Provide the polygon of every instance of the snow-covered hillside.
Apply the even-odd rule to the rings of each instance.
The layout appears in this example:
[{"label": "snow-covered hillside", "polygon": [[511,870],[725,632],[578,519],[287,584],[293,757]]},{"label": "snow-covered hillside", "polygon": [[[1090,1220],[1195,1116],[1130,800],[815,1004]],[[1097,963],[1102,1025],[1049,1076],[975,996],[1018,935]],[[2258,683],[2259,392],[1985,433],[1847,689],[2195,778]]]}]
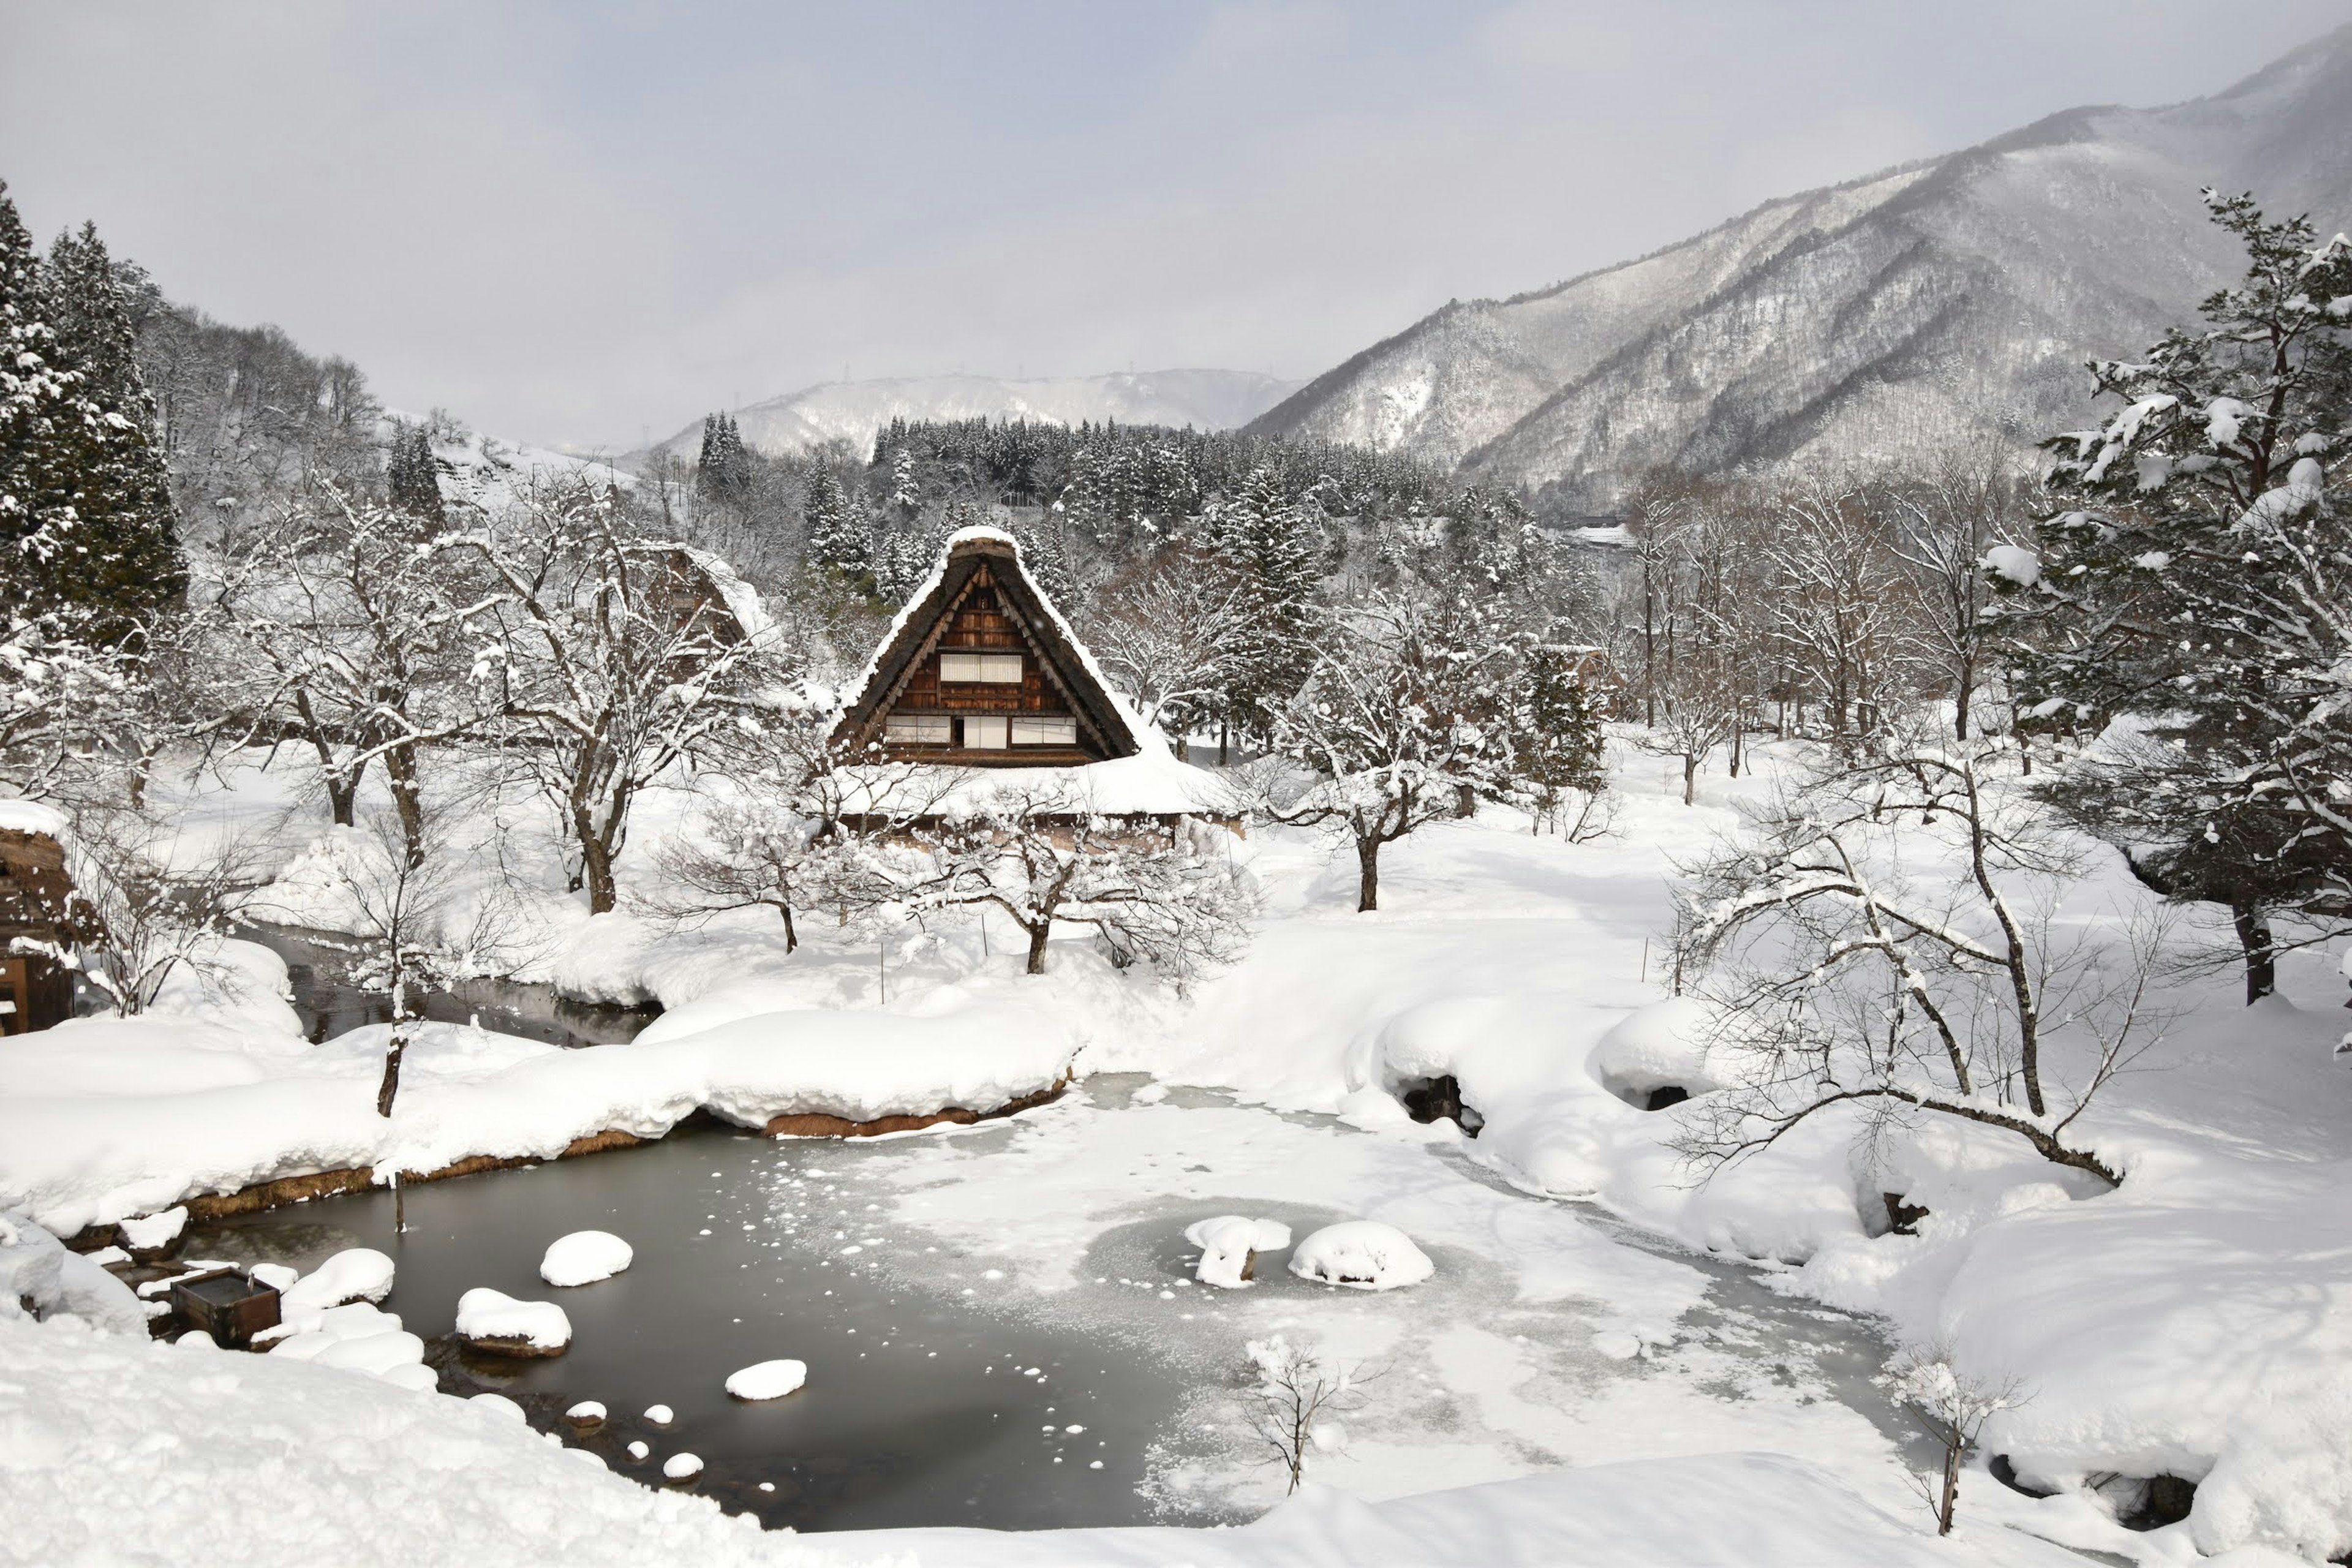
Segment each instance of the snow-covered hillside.
[{"label": "snow-covered hillside", "polygon": [[[836,438],[861,451],[870,448],[875,434],[893,419],[957,419],[981,416],[1069,425],[1102,420],[1224,430],[1245,424],[1296,390],[1299,384],[1253,372],[1189,369],[1053,379],[1015,379],[964,374],[824,383],[735,411],[746,444],[771,455],[801,451]],[[698,448],[701,426],[698,419],[653,449],[691,459]]]},{"label": "snow-covered hillside", "polygon": [[2222,94],[2164,109],[2085,108],[2061,113],[1969,150],[1767,204],[1710,232],[1645,258],[1506,300],[1454,302],[1328,373],[1258,419],[1255,427],[1402,449],[1483,479],[1534,485],[1570,510],[1602,510],[1632,475],[1658,463],[1706,471],[1791,457],[1895,458],[1948,448],[1973,432],[2032,439],[2076,417],[2088,393],[2085,357],[2137,351],[2240,268],[2231,244],[2205,220],[2200,189],[2250,190],[2278,214],[2309,211],[2326,232],[2352,222],[2352,27],[2319,39]]}]

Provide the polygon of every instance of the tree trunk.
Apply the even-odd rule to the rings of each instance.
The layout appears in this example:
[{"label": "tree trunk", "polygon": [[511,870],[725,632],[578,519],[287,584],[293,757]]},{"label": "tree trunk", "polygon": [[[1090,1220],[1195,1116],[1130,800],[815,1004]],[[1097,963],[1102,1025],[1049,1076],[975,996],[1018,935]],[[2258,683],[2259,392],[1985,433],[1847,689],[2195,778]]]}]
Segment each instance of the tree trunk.
[{"label": "tree trunk", "polygon": [[2247,1005],[2251,1005],[2276,992],[2275,953],[2271,925],[2259,904],[2249,902],[2232,902],[2231,910],[2234,926],[2244,953]]},{"label": "tree trunk", "polygon": [[1700,759],[1696,754],[1687,753],[1683,757],[1683,788],[1682,802],[1687,806],[1695,804],[1696,779],[1698,772]]},{"label": "tree trunk", "polygon": [[333,765],[330,749],[322,743],[319,748],[326,760],[324,777],[329,797],[331,821],[336,826],[348,827],[355,825],[355,804],[361,783],[362,770],[354,770],[348,774],[339,772]]},{"label": "tree trunk", "polygon": [[411,743],[394,747],[383,753],[383,763],[401,829],[407,865],[412,870],[423,866],[425,858],[424,813],[417,773],[415,746]]},{"label": "tree trunk", "polygon": [[1033,924],[1023,923],[1029,936],[1025,973],[1032,975],[1044,974],[1046,971],[1046,948],[1052,922],[1049,918]]},{"label": "tree trunk", "polygon": [[1477,797],[1475,790],[1469,784],[1457,784],[1456,789],[1456,798],[1454,815],[1457,819],[1474,818],[1477,810]]},{"label": "tree trunk", "polygon": [[588,893],[591,914],[609,912],[616,907],[617,900],[611,853],[600,836],[589,826],[584,813],[575,816],[576,837],[582,852],[582,881]]},{"label": "tree trunk", "polygon": [[787,954],[793,952],[797,946],[797,939],[793,912],[789,903],[779,905],[787,938]]},{"label": "tree trunk", "polygon": [[1964,742],[1969,738],[1972,689],[1975,683],[1974,658],[1972,655],[1962,658],[1957,675],[1955,725],[1956,741]]},{"label": "tree trunk", "polygon": [[1939,1524],[1938,1535],[1949,1535],[1954,1524],[1960,1468],[1963,1456],[1963,1446],[1958,1443],[1948,1443],[1946,1451],[1937,1514]]},{"label": "tree trunk", "polygon": [[408,1040],[411,1020],[396,1017],[387,1047],[384,1068],[376,1101],[376,1109],[379,1116],[390,1118],[398,1089],[401,1064]]},{"label": "tree trunk", "polygon": [[1377,910],[1379,879],[1378,860],[1380,843],[1378,839],[1360,836],[1356,841],[1360,862],[1360,889],[1358,912],[1369,912]]}]

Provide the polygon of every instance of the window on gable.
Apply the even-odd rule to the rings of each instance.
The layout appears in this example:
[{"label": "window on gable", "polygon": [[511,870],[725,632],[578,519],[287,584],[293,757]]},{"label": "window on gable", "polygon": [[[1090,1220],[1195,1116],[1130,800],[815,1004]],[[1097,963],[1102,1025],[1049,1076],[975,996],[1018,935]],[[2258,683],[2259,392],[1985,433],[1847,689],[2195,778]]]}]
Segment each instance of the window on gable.
[{"label": "window on gable", "polygon": [[940,653],[940,680],[950,683],[1021,684],[1024,674],[1024,658],[1019,652],[992,652],[950,651]]}]

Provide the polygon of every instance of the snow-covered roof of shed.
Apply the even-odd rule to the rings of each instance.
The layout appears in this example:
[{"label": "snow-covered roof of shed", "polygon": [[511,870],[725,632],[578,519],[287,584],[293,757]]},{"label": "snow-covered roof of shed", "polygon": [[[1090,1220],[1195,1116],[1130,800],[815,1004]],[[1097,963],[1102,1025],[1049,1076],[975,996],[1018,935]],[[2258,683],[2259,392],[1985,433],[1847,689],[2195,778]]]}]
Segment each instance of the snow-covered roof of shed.
[{"label": "snow-covered roof of shed", "polygon": [[16,798],[0,798],[0,830],[40,835],[63,842],[68,831],[68,818],[58,809],[42,803]]}]

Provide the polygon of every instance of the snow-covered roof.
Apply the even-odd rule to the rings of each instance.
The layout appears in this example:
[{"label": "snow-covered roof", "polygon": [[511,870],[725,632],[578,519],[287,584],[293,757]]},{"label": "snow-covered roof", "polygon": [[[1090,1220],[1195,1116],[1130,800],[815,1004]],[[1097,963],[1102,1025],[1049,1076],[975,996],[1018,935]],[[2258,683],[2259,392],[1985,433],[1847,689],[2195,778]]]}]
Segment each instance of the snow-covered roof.
[{"label": "snow-covered roof", "polygon": [[46,804],[16,798],[0,798],[0,830],[40,835],[62,841],[68,830],[68,820],[62,812]]},{"label": "snow-covered roof", "polygon": [[851,688],[843,709],[841,734],[861,744],[873,738],[883,714],[930,637],[983,563],[995,566],[996,585],[1028,628],[1039,652],[1082,719],[1115,759],[1140,752],[1139,724],[1116,699],[1101,668],[1071,626],[1027,573],[1017,538],[1000,529],[983,525],[961,529],[949,538],[934,568],[903,606]]}]

